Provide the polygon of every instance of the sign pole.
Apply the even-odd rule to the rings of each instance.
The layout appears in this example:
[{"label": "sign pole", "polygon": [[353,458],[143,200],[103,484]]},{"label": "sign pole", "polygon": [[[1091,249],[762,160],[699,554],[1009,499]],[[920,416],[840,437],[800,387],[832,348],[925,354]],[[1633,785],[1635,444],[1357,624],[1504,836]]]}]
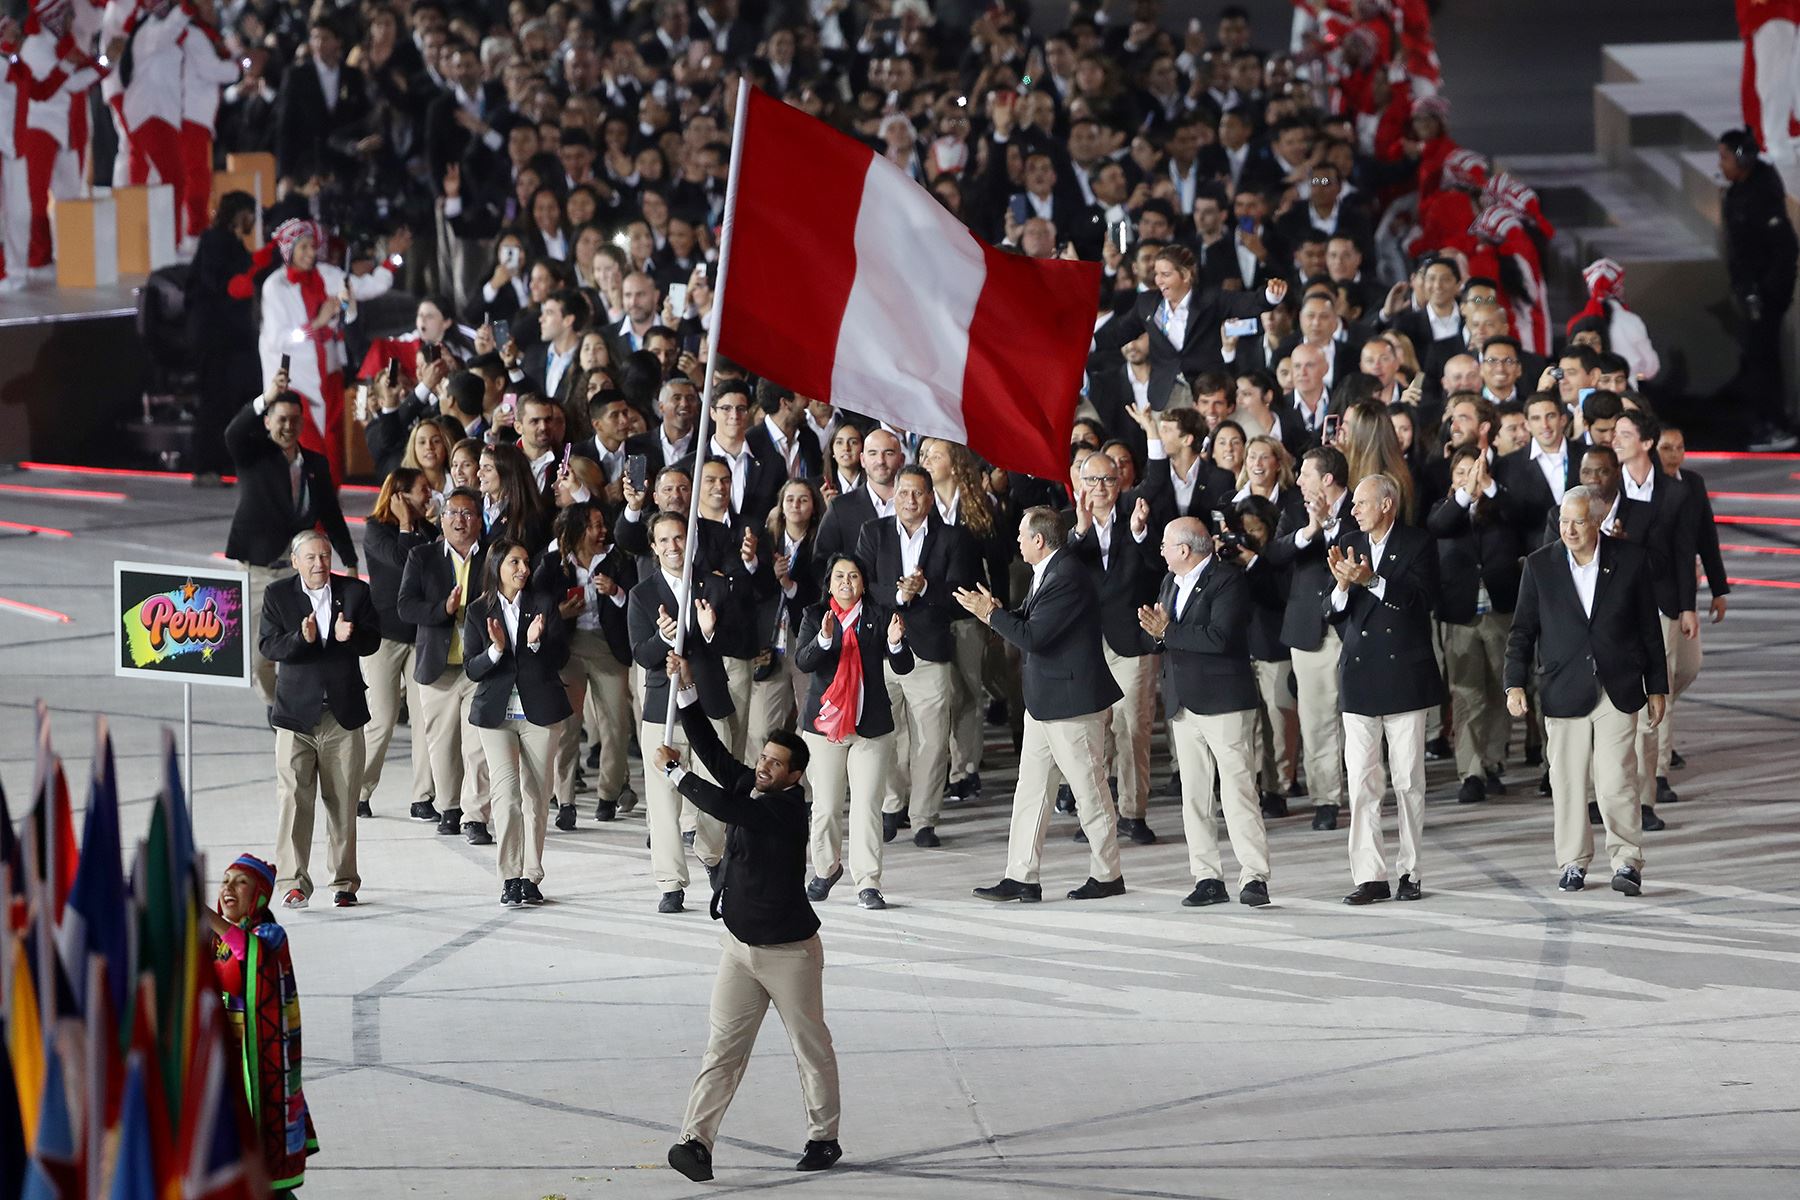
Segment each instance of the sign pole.
[{"label": "sign pole", "polygon": [[186,788],[191,809],[194,793],[193,752],[193,741],[192,682],[183,681],[184,774],[186,779]]}]

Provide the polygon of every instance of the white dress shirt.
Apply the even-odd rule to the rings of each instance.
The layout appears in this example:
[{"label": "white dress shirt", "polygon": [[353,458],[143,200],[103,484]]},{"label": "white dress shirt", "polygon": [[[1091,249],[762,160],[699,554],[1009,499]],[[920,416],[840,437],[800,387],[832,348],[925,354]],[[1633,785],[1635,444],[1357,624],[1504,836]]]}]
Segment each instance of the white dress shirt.
[{"label": "white dress shirt", "polygon": [[316,591],[302,584],[302,590],[310,605],[317,624],[318,637],[321,642],[330,640],[333,635],[332,606],[331,588],[328,580],[324,587]]},{"label": "white dress shirt", "polygon": [[1198,585],[1211,561],[1212,556],[1210,552],[1185,574],[1175,576],[1175,587],[1174,606],[1171,616],[1172,621],[1180,618],[1193,592]]},{"label": "white dress shirt", "polygon": [[733,512],[742,512],[747,487],[748,473],[752,459],[747,443],[741,444],[739,450],[734,454],[725,450],[715,437],[710,444],[710,453],[724,460],[729,468],[731,476],[731,507]]},{"label": "white dress shirt", "polygon": [[[929,521],[921,521],[914,532],[908,533],[903,523],[896,516],[895,521],[899,542],[902,577],[911,575],[919,566],[929,525]],[[903,603],[897,587],[896,592],[896,604]]]},{"label": "white dress shirt", "polygon": [[1572,578],[1585,615],[1592,618],[1593,609],[1599,572],[1599,553],[1597,545],[1587,565],[1583,566],[1577,562],[1572,552],[1566,554]]},{"label": "white dress shirt", "polygon": [[[502,593],[496,593],[501,613],[501,617],[505,630],[508,646],[518,646],[520,631],[520,603],[517,597],[510,600]],[[489,659],[497,664],[501,659],[504,651],[500,645],[490,645]],[[534,652],[538,650],[541,643],[533,640],[526,648]]]},{"label": "white dress shirt", "polygon": [[1530,459],[1541,472],[1556,502],[1560,506],[1566,489],[1568,444],[1566,439],[1560,441],[1558,450],[1554,454],[1544,450],[1539,442],[1534,437],[1529,450]]},{"label": "white dress shirt", "polygon": [[[1380,542],[1370,539],[1369,563],[1375,574],[1364,586],[1369,593],[1379,599],[1384,598],[1385,580],[1379,576],[1379,567],[1393,529],[1391,524]],[[1340,583],[1335,588],[1330,599],[1335,611],[1342,611],[1348,604],[1348,590]]]},{"label": "white dress shirt", "polygon": [[1034,596],[1048,567],[1055,556],[1059,551],[1052,551],[1037,563],[1032,565],[1032,578],[1028,589],[1027,600]]},{"label": "white dress shirt", "polygon": [[1620,473],[1622,492],[1625,498],[1646,503],[1652,501],[1657,472],[1653,464],[1648,471],[1644,480],[1640,485],[1632,477],[1630,470],[1622,467]]}]

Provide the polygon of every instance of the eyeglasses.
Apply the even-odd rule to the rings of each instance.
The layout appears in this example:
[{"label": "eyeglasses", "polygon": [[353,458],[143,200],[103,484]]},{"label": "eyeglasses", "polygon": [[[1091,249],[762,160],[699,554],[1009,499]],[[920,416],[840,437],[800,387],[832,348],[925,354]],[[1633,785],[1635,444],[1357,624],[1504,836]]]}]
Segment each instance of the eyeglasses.
[{"label": "eyeglasses", "polygon": [[714,405],[714,412],[721,415],[742,416],[748,413],[748,407],[741,405]]},{"label": "eyeglasses", "polygon": [[444,516],[445,521],[471,521],[477,519],[478,514],[473,511],[465,509],[451,509],[445,511]]},{"label": "eyeglasses", "polygon": [[1483,359],[1483,364],[1491,366],[1503,366],[1507,367],[1518,366],[1521,362],[1517,357],[1488,357]]},{"label": "eyeglasses", "polygon": [[1106,486],[1110,487],[1117,486],[1119,481],[1117,477],[1100,477],[1081,475],[1080,481],[1091,486]]}]

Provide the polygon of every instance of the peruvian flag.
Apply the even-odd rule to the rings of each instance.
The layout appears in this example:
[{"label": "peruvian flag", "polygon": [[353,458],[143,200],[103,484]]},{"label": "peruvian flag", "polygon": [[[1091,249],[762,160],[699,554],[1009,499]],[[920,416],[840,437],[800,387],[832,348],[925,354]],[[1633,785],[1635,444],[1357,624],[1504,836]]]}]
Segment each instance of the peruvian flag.
[{"label": "peruvian flag", "polygon": [[963,443],[995,466],[1056,480],[1066,475],[1070,433],[1098,305],[1100,270],[1098,263],[1031,259],[987,246],[889,160],[798,110],[745,85],[740,91],[732,196],[725,218],[729,249],[716,319],[721,352],[750,370],[797,392],[918,433]]}]

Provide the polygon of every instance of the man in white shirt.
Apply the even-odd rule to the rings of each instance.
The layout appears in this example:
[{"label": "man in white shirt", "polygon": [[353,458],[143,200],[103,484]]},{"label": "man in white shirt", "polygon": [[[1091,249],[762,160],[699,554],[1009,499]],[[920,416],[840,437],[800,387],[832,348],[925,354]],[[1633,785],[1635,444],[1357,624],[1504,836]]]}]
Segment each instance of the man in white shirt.
[{"label": "man in white shirt", "polygon": [[568,390],[574,379],[582,331],[587,319],[587,303],[575,289],[561,289],[546,298],[540,307],[539,328],[542,345],[526,351],[525,370],[539,381],[543,394],[561,405],[569,402]]},{"label": "man in white shirt", "polygon": [[1292,351],[1290,362],[1295,388],[1290,399],[1306,431],[1308,444],[1316,445],[1321,442],[1326,418],[1330,407],[1330,394],[1326,381],[1329,365],[1326,351],[1308,342],[1304,342]]},{"label": "man in white shirt", "polygon": [[631,352],[644,348],[644,339],[656,324],[659,305],[659,293],[654,279],[648,274],[641,271],[634,271],[625,277],[622,284],[622,299],[625,315],[613,334],[620,352],[614,355],[615,361],[621,361]]}]

